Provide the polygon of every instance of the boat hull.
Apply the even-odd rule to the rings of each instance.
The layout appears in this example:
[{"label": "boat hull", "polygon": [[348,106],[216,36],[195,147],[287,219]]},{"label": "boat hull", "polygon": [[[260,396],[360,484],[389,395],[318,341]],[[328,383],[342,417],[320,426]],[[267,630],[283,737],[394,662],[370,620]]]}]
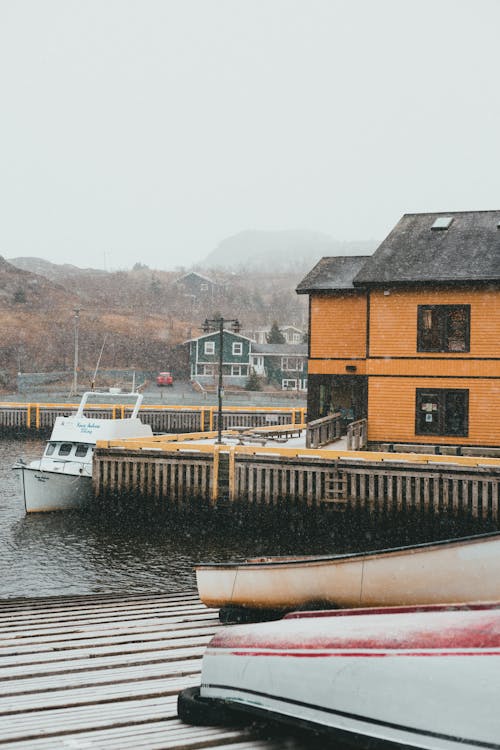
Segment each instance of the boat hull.
[{"label": "boat hull", "polygon": [[316,606],[357,607],[411,605],[438,603],[455,603],[500,600],[500,535],[494,534],[428,545],[423,545],[360,555],[282,559],[269,557],[268,561],[221,565],[200,565],[196,567],[197,582],[200,599],[209,607],[241,607],[261,609],[292,609]]},{"label": "boat hull", "polygon": [[500,686],[500,612],[496,607],[474,610],[419,612],[338,613],[325,616],[288,619],[275,623],[235,627],[213,637],[203,659],[201,695],[203,699],[227,702],[237,708],[273,714],[277,717],[386,742],[400,743],[409,747],[444,750],[484,747],[500,748],[500,714],[496,708]]},{"label": "boat hull", "polygon": [[89,504],[93,497],[92,478],[86,475],[52,472],[41,470],[28,466],[16,467],[20,476],[21,486],[23,494],[26,512],[49,512],[63,510],[74,510],[82,508]]}]

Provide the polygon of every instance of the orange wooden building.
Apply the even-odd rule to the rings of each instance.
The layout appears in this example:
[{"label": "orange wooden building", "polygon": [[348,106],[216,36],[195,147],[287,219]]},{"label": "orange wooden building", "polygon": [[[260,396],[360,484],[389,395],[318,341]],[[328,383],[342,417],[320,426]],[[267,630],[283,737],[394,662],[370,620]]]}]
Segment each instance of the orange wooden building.
[{"label": "orange wooden building", "polygon": [[352,419],[368,418],[368,443],[373,446],[383,443],[500,447],[500,211],[476,211],[442,214],[406,214],[371,256],[324,257],[297,287],[297,293],[309,293],[308,417],[310,421],[342,407]]}]

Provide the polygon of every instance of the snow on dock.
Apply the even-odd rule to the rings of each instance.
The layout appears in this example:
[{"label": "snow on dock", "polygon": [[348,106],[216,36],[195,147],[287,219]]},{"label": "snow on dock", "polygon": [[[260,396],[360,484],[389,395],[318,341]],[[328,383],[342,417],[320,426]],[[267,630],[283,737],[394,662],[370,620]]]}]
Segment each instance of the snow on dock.
[{"label": "snow on dock", "polygon": [[289,738],[267,740],[256,729],[191,727],[177,719],[176,704],[178,691],[200,683],[201,660],[206,644],[220,625],[216,611],[205,607],[194,592],[178,594],[99,595],[0,600],[0,750],[27,748],[35,750],[80,749],[151,750],[185,748],[224,748],[238,750],[293,750],[302,746]]}]

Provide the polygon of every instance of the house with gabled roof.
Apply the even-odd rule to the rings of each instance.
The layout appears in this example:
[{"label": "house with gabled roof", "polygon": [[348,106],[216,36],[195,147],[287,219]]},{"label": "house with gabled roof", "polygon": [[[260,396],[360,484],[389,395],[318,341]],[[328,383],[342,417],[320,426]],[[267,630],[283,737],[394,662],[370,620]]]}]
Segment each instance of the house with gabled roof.
[{"label": "house with gabled roof", "polygon": [[264,377],[280,386],[282,390],[291,391],[307,391],[307,345],[299,343],[293,344],[261,344],[252,342],[250,354],[250,366],[257,375]]},{"label": "house with gabled roof", "polygon": [[190,271],[177,279],[174,284],[186,294],[203,299],[212,298],[223,291],[223,286],[219,284],[212,279],[195,271]]},{"label": "house with gabled roof", "polygon": [[[220,331],[212,331],[191,339],[185,343],[189,345],[190,378],[204,385],[211,385],[217,382],[220,359]],[[222,337],[222,368],[223,384],[244,387],[248,381],[250,357],[251,340],[242,334],[224,329]]]},{"label": "house with gabled roof", "polygon": [[355,419],[368,419],[368,442],[373,446],[397,444],[429,446],[436,450],[467,446],[500,447],[500,210],[441,213],[405,214],[372,256],[323,258],[299,284],[296,292],[309,295],[308,420],[312,420],[339,408],[348,409]]},{"label": "house with gabled roof", "polygon": [[[257,375],[267,379],[287,391],[305,391],[307,387],[307,346],[303,344],[257,344],[245,335],[228,330],[224,330],[222,338],[222,367],[223,385],[245,387],[253,369]],[[216,330],[193,338],[186,342],[189,347],[190,377],[205,386],[214,385],[218,379],[220,356],[220,332]]]}]

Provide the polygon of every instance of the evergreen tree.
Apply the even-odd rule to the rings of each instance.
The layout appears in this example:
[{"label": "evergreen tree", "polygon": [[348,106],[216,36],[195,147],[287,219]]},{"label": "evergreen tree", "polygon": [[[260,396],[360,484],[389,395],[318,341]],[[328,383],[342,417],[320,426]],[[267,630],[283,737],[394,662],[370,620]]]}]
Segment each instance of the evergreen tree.
[{"label": "evergreen tree", "polygon": [[257,374],[254,368],[250,368],[250,373],[246,384],[244,389],[251,391],[260,391],[262,386],[261,385],[261,380]]},{"label": "evergreen tree", "polygon": [[286,343],[285,337],[279,328],[277,321],[273,321],[270,332],[266,336],[267,343],[272,344],[282,344]]}]

